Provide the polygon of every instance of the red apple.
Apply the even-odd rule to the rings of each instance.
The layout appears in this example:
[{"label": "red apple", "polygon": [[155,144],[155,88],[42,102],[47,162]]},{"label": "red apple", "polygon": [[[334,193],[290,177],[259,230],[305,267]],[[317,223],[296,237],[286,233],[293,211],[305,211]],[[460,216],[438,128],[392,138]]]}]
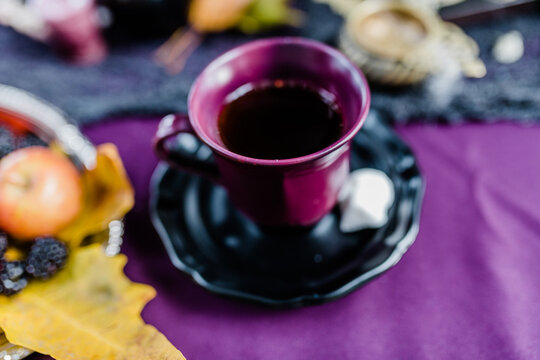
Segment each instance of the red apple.
[{"label": "red apple", "polygon": [[81,176],[71,161],[65,156],[60,155],[45,147],[34,146],[14,151],[0,160],[0,228],[19,240],[32,240],[36,237],[49,235],[53,236],[72,221],[82,209],[82,187]]}]

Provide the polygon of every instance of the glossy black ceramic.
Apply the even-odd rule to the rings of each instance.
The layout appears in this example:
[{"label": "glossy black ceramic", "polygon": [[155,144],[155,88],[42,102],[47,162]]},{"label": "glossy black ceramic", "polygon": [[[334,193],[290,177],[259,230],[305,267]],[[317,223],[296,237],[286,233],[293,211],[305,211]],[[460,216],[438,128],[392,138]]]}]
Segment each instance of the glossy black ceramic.
[{"label": "glossy black ceramic", "polygon": [[345,234],[339,231],[340,212],[336,208],[315,225],[308,228],[261,228],[241,214],[229,201],[223,188],[196,176],[176,170],[164,164],[159,165],[152,178],[150,207],[153,222],[175,266],[193,278],[195,282],[212,292],[274,306],[299,306],[325,302],[344,295],[384,272],[397,263],[414,241],[418,231],[420,207],[423,189],[423,181],[412,152],[373,112],[353,141],[351,158],[351,170],[367,167],[384,171],[392,179],[395,189],[395,200],[389,212],[389,221],[383,227]]}]

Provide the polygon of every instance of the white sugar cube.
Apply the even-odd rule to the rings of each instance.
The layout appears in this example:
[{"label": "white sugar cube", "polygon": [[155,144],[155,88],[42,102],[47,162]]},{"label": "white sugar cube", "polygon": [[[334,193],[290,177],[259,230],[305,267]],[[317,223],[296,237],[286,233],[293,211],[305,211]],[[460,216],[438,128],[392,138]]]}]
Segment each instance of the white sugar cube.
[{"label": "white sugar cube", "polygon": [[351,173],[347,181],[343,187],[339,195],[339,204],[341,211],[340,231],[345,232],[353,232],[368,228],[377,228],[383,226],[388,220],[388,211],[394,200],[394,187],[392,182],[384,172],[373,169],[360,169]]}]

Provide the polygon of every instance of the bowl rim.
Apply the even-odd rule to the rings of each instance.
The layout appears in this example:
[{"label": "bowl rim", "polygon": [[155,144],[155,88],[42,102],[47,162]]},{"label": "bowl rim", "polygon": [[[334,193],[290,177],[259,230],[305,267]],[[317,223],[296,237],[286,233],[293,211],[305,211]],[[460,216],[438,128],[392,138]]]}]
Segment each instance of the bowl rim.
[{"label": "bowl rim", "polygon": [[91,170],[96,167],[97,151],[94,145],[81,133],[79,129],[69,117],[61,110],[55,106],[28,92],[8,85],[0,84],[0,123],[8,122],[5,118],[9,118],[9,125],[32,132],[45,141],[49,143],[53,142],[57,143],[64,152],[70,157],[75,164],[86,170]]}]

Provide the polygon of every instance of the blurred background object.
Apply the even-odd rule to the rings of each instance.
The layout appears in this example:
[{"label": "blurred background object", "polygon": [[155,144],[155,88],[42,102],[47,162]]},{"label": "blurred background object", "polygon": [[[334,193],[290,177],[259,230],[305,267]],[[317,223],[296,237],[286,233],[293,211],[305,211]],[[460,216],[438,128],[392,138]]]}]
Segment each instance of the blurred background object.
[{"label": "blurred background object", "polygon": [[[325,3],[331,6],[333,10],[343,15],[344,16],[355,8],[359,4],[367,0],[314,0],[321,3]],[[412,5],[426,6],[431,8],[438,9],[442,7],[448,6],[463,2],[464,0],[406,0],[402,2],[408,2]]]},{"label": "blurred background object", "polygon": [[36,14],[41,18],[48,30],[48,35],[47,42],[51,43],[59,52],[62,56],[69,60],[78,64],[93,64],[101,62],[105,57],[107,53],[107,48],[104,40],[101,34],[101,29],[97,17],[96,6],[93,0],[28,0],[28,6],[30,11]]},{"label": "blurred background object", "polygon": [[101,20],[105,28],[105,32],[109,39],[119,41],[129,39],[136,39],[156,37],[169,35],[179,27],[186,24],[189,0],[97,0]]},{"label": "blurred background object", "polygon": [[[34,10],[30,11],[32,1],[0,0],[0,23],[0,42],[3,52],[0,58],[0,81],[33,92],[64,109],[80,122],[94,122],[107,117],[126,114],[156,114],[185,111],[187,96],[192,83],[202,69],[215,57],[234,46],[258,38],[270,36],[301,36],[315,39],[336,46],[342,44],[345,29],[352,23],[354,11],[337,11],[338,3],[358,7],[371,3],[383,4],[389,1],[357,0],[238,0],[238,10],[229,22],[211,22],[212,15],[223,21],[212,6],[219,0],[201,0],[197,3],[184,0],[97,0],[97,5],[89,0],[40,0],[44,3],[71,3],[73,15],[79,4],[93,4],[86,22],[107,46],[108,56],[82,67],[61,60],[51,48],[41,43],[53,38],[51,22]],[[356,51],[360,48],[368,55],[372,68],[363,68],[372,77],[373,107],[382,111],[394,122],[436,121],[452,123],[482,119],[510,119],[527,122],[540,118],[540,13],[536,2],[521,0],[498,2],[496,11],[490,12],[495,0],[439,1],[401,0],[401,7],[423,8],[422,13],[386,12],[370,18],[360,13],[356,25],[363,36],[349,37]],[[54,30],[66,39],[72,50],[92,43],[73,41],[72,31],[63,31],[77,23]],[[385,74],[396,83],[413,85],[395,87],[377,83],[375,73]],[[208,31],[189,30],[189,4],[196,4],[192,20]],[[452,19],[465,20],[461,29],[447,22]],[[481,79],[461,75],[481,76],[483,68],[479,59],[485,64],[486,75]],[[402,67],[394,72],[397,56]],[[155,64],[159,52],[165,61]],[[392,46],[380,46],[389,40]],[[352,58],[354,51],[347,51]]]},{"label": "blurred background object", "polygon": [[103,60],[107,52],[105,43],[101,35],[101,30],[98,20],[94,0],[1,0],[0,5],[0,24],[12,28],[20,33],[40,42],[45,42],[51,45],[65,58],[77,64],[94,64]]},{"label": "blurred background object", "polygon": [[[413,5],[413,3],[394,0],[366,0],[354,7],[346,17],[346,23],[341,32],[339,46],[365,73],[370,80],[387,85],[410,85],[421,81],[431,74],[438,74],[450,68],[458,68],[466,76],[476,78],[484,77],[486,73],[485,66],[479,58],[479,49],[475,42],[455,25],[443,22],[434,10],[424,5]],[[449,62],[455,63],[449,66]]]},{"label": "blurred background object", "polygon": [[518,31],[514,30],[501,35],[497,38],[492,51],[494,57],[499,63],[506,64],[510,64],[515,62],[522,58],[524,52],[524,48],[523,35]]},{"label": "blurred background object", "polygon": [[446,6],[440,9],[440,13],[443,19],[462,25],[467,24],[471,24],[510,15],[516,12],[534,10],[538,9],[538,0],[468,0],[463,3],[459,2],[450,6]]},{"label": "blurred background object", "polygon": [[289,6],[289,0],[191,0],[188,13],[188,27],[177,29],[173,34],[155,53],[155,62],[166,68],[170,74],[177,74],[182,70],[187,59],[200,43],[205,34],[220,32],[232,29],[236,29],[248,34],[252,34],[265,31],[277,26],[298,26],[302,23],[303,13]]},{"label": "blurred background object", "polygon": [[39,15],[28,8],[22,0],[2,0],[0,3],[0,25],[4,26],[11,27],[20,33],[39,41],[44,41],[48,38],[50,30],[48,28],[45,24],[43,19]]}]

